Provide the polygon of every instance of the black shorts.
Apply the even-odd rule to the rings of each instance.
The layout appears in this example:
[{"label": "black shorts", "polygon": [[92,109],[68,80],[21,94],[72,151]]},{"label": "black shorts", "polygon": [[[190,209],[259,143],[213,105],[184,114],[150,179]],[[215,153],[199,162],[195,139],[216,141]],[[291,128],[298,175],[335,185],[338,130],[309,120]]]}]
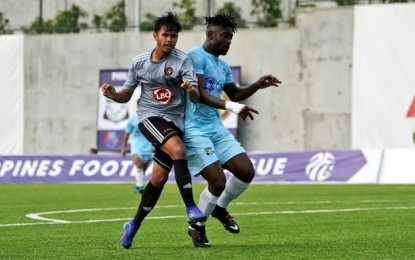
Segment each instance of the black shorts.
[{"label": "black shorts", "polygon": [[184,133],[172,122],[167,121],[160,117],[149,117],[139,122],[138,127],[142,134],[152,143],[155,148],[153,159],[156,162],[165,169],[169,170],[172,168],[173,162],[170,156],[162,151],[159,147],[172,137],[176,135],[182,139]]}]

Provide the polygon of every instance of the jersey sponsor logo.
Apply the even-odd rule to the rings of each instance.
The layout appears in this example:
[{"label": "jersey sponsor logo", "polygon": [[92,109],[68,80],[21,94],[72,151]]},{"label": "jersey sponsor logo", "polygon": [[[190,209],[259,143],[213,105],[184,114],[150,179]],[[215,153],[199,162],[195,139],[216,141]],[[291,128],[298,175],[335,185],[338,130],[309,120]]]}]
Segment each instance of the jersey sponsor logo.
[{"label": "jersey sponsor logo", "polygon": [[170,103],[172,95],[171,91],[169,89],[161,88],[160,88],[153,91],[153,95],[154,99],[160,103],[160,104],[165,105]]},{"label": "jersey sponsor logo", "polygon": [[215,89],[216,85],[215,79],[212,77],[208,77],[206,78],[205,79],[205,88],[208,92],[212,92]]},{"label": "jersey sponsor logo", "polygon": [[173,68],[170,67],[166,67],[164,70],[165,75],[168,76],[172,75],[173,73]]}]

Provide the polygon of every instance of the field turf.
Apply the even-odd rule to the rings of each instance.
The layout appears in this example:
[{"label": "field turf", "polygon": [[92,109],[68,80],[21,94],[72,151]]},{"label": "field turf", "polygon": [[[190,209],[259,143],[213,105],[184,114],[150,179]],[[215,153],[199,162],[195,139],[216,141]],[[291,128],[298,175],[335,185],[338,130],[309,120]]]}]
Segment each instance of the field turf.
[{"label": "field turf", "polygon": [[[175,184],[167,184],[157,206],[144,222],[135,239],[132,248],[125,250],[118,242],[124,222],[133,217],[140,197],[133,193],[133,184],[0,184],[0,259],[415,259],[415,185],[272,185],[254,184],[228,208],[241,228],[241,233],[236,235],[227,232],[216,219],[210,218],[207,223],[207,232],[212,248],[194,248],[187,234],[187,226],[183,205]],[[196,199],[204,186],[195,183],[194,190]]]}]

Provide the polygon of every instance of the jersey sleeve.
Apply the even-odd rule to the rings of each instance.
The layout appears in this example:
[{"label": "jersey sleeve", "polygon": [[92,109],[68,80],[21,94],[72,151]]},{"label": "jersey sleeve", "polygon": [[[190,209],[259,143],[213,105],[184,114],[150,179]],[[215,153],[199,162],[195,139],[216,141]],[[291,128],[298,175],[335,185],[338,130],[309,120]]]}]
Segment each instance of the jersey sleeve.
[{"label": "jersey sleeve", "polygon": [[201,53],[199,53],[196,51],[192,51],[188,53],[188,55],[192,62],[195,70],[196,74],[200,74],[204,75],[205,65],[206,67],[206,61],[204,57]]},{"label": "jersey sleeve", "polygon": [[194,69],[193,64],[190,58],[188,56],[184,61],[182,67],[181,72],[182,70],[182,77],[183,81],[187,81],[193,85],[197,85],[198,83],[197,77]]},{"label": "jersey sleeve", "polygon": [[136,71],[134,67],[134,63],[132,63],[128,71],[127,78],[123,86],[127,88],[134,89],[138,86],[139,81],[137,79],[137,75]]}]

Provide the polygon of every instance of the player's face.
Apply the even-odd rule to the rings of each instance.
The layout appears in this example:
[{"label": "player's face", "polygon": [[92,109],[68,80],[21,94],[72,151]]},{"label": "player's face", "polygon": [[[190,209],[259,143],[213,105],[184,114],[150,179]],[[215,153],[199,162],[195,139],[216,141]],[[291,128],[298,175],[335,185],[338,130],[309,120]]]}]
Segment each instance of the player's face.
[{"label": "player's face", "polygon": [[158,32],[153,32],[153,36],[157,43],[157,48],[166,53],[170,53],[175,47],[177,43],[178,39],[178,32],[174,30],[166,28],[164,25]]},{"label": "player's face", "polygon": [[231,28],[227,27],[226,28],[222,27],[215,27],[213,31],[213,38],[212,43],[216,52],[217,55],[226,55],[230,47],[233,36],[233,32]]}]

